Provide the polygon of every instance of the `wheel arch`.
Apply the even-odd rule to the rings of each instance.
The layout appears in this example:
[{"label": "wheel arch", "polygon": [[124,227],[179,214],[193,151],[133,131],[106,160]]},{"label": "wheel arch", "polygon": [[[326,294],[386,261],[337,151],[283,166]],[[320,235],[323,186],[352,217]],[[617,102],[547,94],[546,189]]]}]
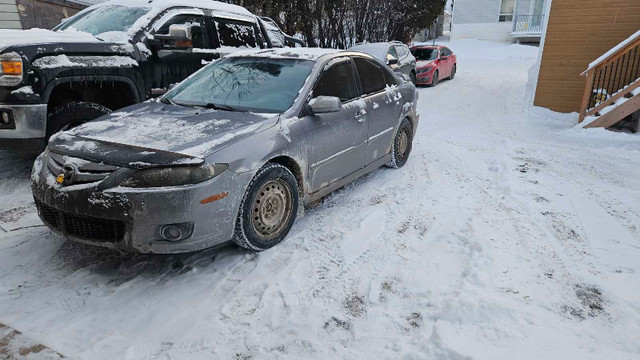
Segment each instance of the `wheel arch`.
[{"label": "wheel arch", "polygon": [[292,172],[298,184],[299,190],[300,198],[303,198],[305,191],[304,180],[304,176],[302,168],[298,162],[293,158],[289,156],[285,155],[281,155],[272,158],[266,163],[273,163],[281,165],[285,167]]},{"label": "wheel arch", "polygon": [[[43,93],[43,98],[49,106],[49,112],[52,112],[57,105],[61,105],[65,100],[94,102],[112,109],[112,110],[141,102],[142,98],[136,85],[131,79],[121,76],[70,76],[56,79],[50,82],[45,89]],[[110,90],[102,85],[106,83],[113,87],[122,90],[122,92],[117,92],[120,97],[106,96],[102,99],[95,98],[106,94]],[[95,91],[89,95],[87,89]],[[73,89],[74,85],[79,88]]]}]

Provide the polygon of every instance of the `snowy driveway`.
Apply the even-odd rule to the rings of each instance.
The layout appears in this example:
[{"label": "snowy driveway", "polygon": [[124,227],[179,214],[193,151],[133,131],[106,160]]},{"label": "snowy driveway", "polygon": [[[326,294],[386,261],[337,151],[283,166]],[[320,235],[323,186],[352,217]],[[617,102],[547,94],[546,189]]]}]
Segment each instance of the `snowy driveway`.
[{"label": "snowy driveway", "polygon": [[462,40],[448,45],[460,58],[457,79],[441,83],[438,87],[420,89],[421,124],[410,161],[402,170],[381,169],[340,191],[298,220],[285,243],[258,255],[234,248],[182,256],[128,256],[65,242],[38,224],[27,185],[30,155],[18,155],[12,150],[0,150],[0,224],[6,231],[0,231],[0,322],[12,327],[67,357],[89,359],[309,359],[638,359],[640,351],[640,136],[571,128],[576,118],[524,106],[527,72],[536,59],[537,48]]}]

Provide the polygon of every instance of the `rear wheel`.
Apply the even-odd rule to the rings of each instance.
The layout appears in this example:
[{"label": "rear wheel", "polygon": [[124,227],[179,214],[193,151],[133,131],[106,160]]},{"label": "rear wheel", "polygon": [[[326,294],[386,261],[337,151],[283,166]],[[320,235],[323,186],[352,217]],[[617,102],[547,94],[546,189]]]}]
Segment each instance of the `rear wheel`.
[{"label": "rear wheel", "polygon": [[432,80],[431,86],[434,87],[439,83],[439,72],[437,69],[434,73]]},{"label": "rear wheel", "polygon": [[402,122],[397,132],[392,145],[391,158],[386,165],[392,168],[401,168],[406,164],[412,149],[413,131],[409,120],[405,118]]},{"label": "rear wheel", "polygon": [[277,164],[269,163],[259,170],[250,183],[241,203],[233,239],[234,243],[244,248],[256,251],[266,250],[280,243],[286,236],[293,225],[297,214],[299,197],[297,181],[294,175],[284,166]]},{"label": "rear wheel", "polygon": [[449,78],[451,80],[453,80],[455,77],[457,70],[457,65],[454,65],[452,69],[451,74]]},{"label": "rear wheel", "polygon": [[107,114],[111,112],[111,110],[99,104],[88,102],[70,102],[59,106],[50,114],[47,125],[46,140],[48,141],[51,136],[60,131],[69,129]]}]

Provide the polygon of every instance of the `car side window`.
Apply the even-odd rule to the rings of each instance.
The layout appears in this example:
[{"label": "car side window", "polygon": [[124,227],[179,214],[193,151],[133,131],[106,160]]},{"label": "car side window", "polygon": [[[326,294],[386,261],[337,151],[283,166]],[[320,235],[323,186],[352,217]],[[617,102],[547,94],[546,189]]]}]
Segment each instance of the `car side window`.
[{"label": "car side window", "polygon": [[194,48],[208,48],[208,44],[206,31],[205,20],[203,16],[190,14],[180,14],[175,16],[166,22],[159,28],[156,31],[157,34],[169,35],[169,30],[171,25],[186,25],[191,27],[192,43]]},{"label": "car side window", "polygon": [[364,58],[354,58],[354,60],[359,76],[362,88],[362,91],[364,95],[375,93],[381,91],[386,88],[385,73],[384,68]]},{"label": "car side window", "polygon": [[408,54],[408,48],[404,45],[397,45],[395,47],[400,58],[403,58],[407,56]]},{"label": "car side window", "polygon": [[313,97],[324,96],[339,97],[343,103],[355,98],[358,96],[356,83],[352,65],[350,61],[346,60],[332,66],[321,74],[317,81],[313,90]]},{"label": "car side window", "polygon": [[398,85],[397,77],[396,76],[393,72],[388,69],[383,68],[384,75],[385,85],[388,86]]},{"label": "car side window", "polygon": [[256,36],[254,24],[237,21],[232,21],[224,19],[215,19],[215,27],[217,31],[220,46],[241,47],[258,48],[258,43]]},{"label": "car side window", "polygon": [[391,46],[388,52],[387,59],[390,55],[393,59],[394,58],[398,59],[398,54],[394,46]]}]

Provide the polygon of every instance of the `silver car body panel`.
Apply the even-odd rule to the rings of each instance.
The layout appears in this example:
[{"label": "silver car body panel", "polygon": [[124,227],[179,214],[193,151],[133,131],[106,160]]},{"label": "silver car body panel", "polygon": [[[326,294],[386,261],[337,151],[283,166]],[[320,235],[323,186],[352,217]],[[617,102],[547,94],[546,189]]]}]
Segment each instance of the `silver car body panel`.
[{"label": "silver car body panel", "polygon": [[[419,119],[416,109],[417,93],[413,85],[398,78],[398,86],[388,87],[379,93],[366,95],[343,104],[341,113],[310,115],[307,110],[307,102],[316,80],[334,58],[348,56],[372,57],[359,53],[347,52],[309,54],[303,49],[273,49],[272,54],[294,58],[305,57],[317,62],[292,107],[281,114],[264,115],[210,110],[187,114],[169,105],[153,102],[139,104],[102,118],[54,138],[47,149],[35,162],[32,178],[32,189],[37,202],[61,212],[96,218],[111,219],[125,223],[124,240],[117,242],[99,242],[64,233],[66,237],[76,241],[128,251],[151,253],[177,253],[194,251],[222,244],[232,238],[240,203],[253,176],[266,163],[272,161],[292,166],[300,184],[301,202],[308,205],[359,177],[385,164],[390,158],[391,143],[402,119],[409,118],[415,133]],[[222,163],[230,165],[228,169],[215,178],[200,184],[156,189],[134,189],[120,186],[117,180],[134,167],[151,167],[198,163]],[[230,118],[230,123],[221,123],[217,129],[185,137],[193,141],[162,143],[161,131],[139,130],[148,131],[146,145],[132,142],[114,130],[129,117],[131,121],[147,119],[162,111],[190,125]],[[46,165],[51,152],[121,167],[106,179],[98,183],[64,187],[56,183],[55,176]],[[154,238],[158,225],[191,222],[195,224],[192,238],[174,243]],[[204,204],[202,200],[225,193],[223,199]],[[362,111],[367,114],[364,120],[356,115]],[[180,128],[180,132],[190,131],[188,125]],[[127,126],[120,126],[123,132],[129,131]]]}]

